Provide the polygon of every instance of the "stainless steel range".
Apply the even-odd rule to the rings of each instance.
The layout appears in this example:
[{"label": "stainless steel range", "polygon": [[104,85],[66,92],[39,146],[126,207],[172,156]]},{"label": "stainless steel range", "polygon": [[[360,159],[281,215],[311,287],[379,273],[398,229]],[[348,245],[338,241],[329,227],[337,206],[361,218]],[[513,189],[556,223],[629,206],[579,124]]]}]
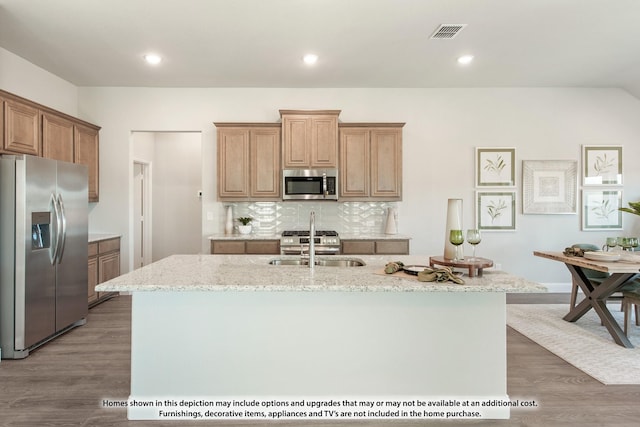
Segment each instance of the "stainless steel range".
[{"label": "stainless steel range", "polygon": [[[282,232],[280,245],[281,247],[281,254],[295,255],[308,254],[309,250],[310,235],[309,230],[292,230]],[[339,254],[340,250],[340,239],[337,231],[325,230],[316,230],[314,239],[315,245],[315,253],[318,255],[328,255]]]}]

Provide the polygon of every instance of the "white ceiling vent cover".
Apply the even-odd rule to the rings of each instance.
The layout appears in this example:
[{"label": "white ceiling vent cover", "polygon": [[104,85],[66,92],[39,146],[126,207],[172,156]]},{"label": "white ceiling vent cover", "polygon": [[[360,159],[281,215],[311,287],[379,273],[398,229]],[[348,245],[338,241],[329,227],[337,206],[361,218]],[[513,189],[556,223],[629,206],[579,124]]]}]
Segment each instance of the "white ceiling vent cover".
[{"label": "white ceiling vent cover", "polygon": [[461,30],[465,28],[467,24],[441,24],[430,37],[432,39],[453,39]]}]

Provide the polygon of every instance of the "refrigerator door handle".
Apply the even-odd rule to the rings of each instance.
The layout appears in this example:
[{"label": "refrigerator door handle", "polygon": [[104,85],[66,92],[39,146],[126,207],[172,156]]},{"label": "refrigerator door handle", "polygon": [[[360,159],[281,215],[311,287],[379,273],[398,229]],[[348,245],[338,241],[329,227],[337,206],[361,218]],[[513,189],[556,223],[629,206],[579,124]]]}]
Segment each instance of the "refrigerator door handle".
[{"label": "refrigerator door handle", "polygon": [[66,239],[67,223],[65,209],[63,200],[61,194],[58,194],[58,205],[60,210],[61,216],[61,221],[62,227],[60,233],[60,241],[58,259],[58,263],[61,263],[63,256],[65,247]]},{"label": "refrigerator door handle", "polygon": [[53,212],[55,216],[55,220],[56,228],[54,236],[55,236],[55,242],[51,245],[50,256],[50,261],[52,265],[56,264],[58,257],[59,248],[60,242],[60,232],[62,227],[60,211],[57,200],[56,196],[52,192],[50,200],[50,204],[53,208]]}]

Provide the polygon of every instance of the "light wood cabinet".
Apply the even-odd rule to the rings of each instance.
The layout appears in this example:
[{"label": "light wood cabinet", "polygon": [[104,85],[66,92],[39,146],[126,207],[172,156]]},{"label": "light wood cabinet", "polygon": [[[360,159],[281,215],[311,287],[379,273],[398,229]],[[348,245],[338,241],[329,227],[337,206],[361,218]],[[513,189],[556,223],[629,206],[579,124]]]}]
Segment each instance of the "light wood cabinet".
[{"label": "light wood cabinet", "polygon": [[88,165],[88,183],[89,191],[88,198],[90,202],[99,202],[99,127],[86,122],[4,91],[0,90],[0,103],[2,111],[0,115],[0,137],[2,141],[0,152],[26,154],[64,161]]},{"label": "light wood cabinet", "polygon": [[42,157],[69,162],[74,162],[74,126],[73,122],[60,116],[44,112],[41,117],[42,123]]},{"label": "light wood cabinet", "polygon": [[382,239],[380,240],[341,240],[341,254],[346,255],[383,255],[387,254],[392,255],[409,255],[409,239]]},{"label": "light wood cabinet", "polygon": [[211,254],[280,254],[280,240],[211,240]]},{"label": "light wood cabinet", "polygon": [[96,292],[95,287],[99,284],[119,276],[120,274],[120,237],[97,241],[89,243],[88,256],[88,269],[89,274],[88,285],[88,293],[89,297],[88,302],[90,307],[94,306],[118,294],[111,292]]},{"label": "light wood cabinet", "polygon": [[25,100],[12,99],[4,96],[0,92],[0,101],[3,111],[3,128],[2,136],[3,140],[2,147],[3,151],[13,153],[40,156],[40,129],[39,110],[37,106]]},{"label": "light wood cabinet", "polygon": [[99,283],[98,261],[97,256],[97,243],[90,243],[89,246],[88,273],[88,302],[90,306],[97,301],[98,297],[98,292],[96,292],[95,288]]},{"label": "light wood cabinet", "polygon": [[281,200],[280,168],[281,132],[280,124],[241,123],[215,123],[217,129],[218,199],[226,201],[269,200]]},{"label": "light wood cabinet", "polygon": [[338,168],[338,116],[341,110],[280,110],[282,120],[283,156],[283,168]]},{"label": "light wood cabinet", "polygon": [[340,165],[339,169],[340,183],[340,200],[364,200],[397,201],[402,199],[402,128],[405,123],[376,124],[355,123],[340,125]]},{"label": "light wood cabinet", "polygon": [[90,202],[99,202],[99,128],[76,124],[74,127],[74,163],[83,164],[88,166],[88,196]]}]

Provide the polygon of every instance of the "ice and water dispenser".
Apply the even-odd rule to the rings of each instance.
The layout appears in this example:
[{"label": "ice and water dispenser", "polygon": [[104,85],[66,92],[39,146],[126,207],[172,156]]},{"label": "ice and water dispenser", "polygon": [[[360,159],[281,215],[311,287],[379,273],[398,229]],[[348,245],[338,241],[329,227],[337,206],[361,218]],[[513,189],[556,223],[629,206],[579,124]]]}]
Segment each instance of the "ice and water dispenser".
[{"label": "ice and water dispenser", "polygon": [[50,248],[50,229],[51,217],[50,212],[32,212],[31,225],[32,223],[32,250]]}]

